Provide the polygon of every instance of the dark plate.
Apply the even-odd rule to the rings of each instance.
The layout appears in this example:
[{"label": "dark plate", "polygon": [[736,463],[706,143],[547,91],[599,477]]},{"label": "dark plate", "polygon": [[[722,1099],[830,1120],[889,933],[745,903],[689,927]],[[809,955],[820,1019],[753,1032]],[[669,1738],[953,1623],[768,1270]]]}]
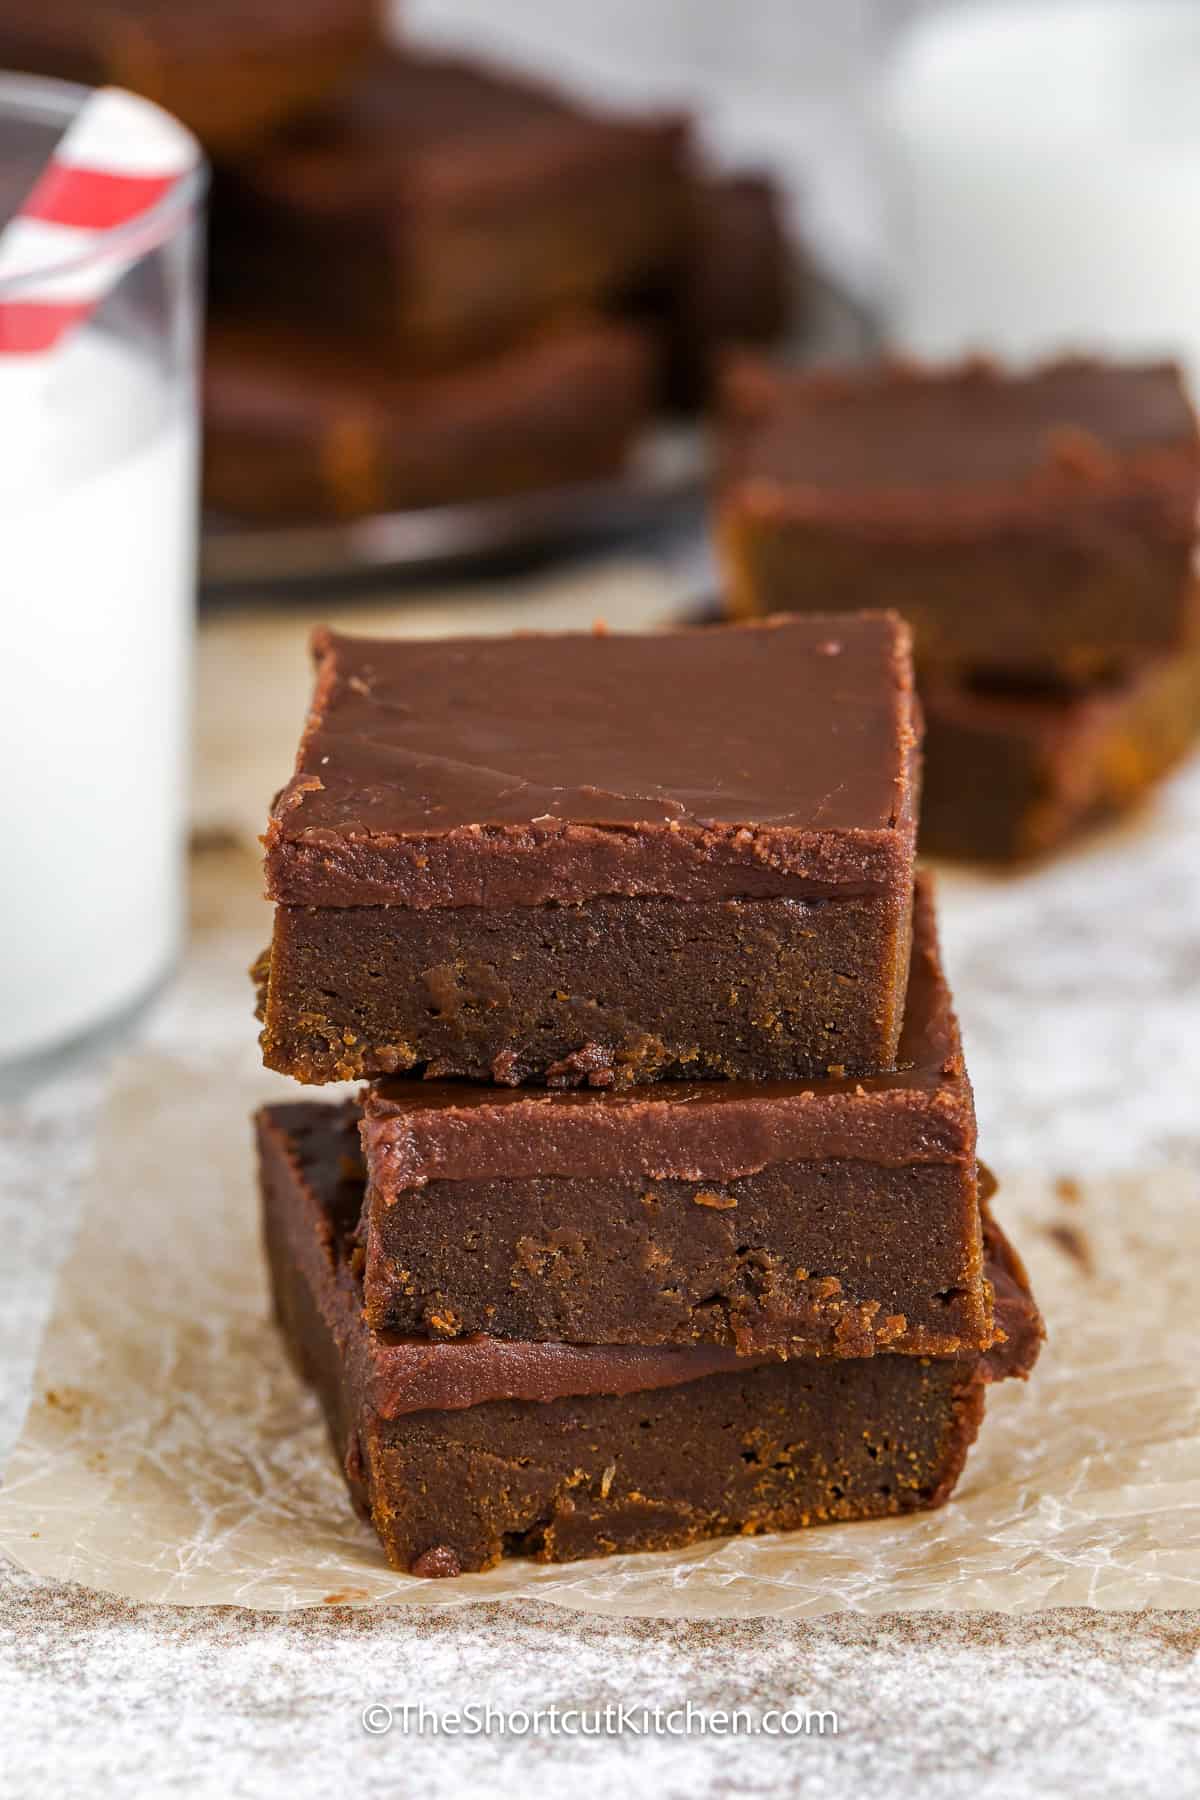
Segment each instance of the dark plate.
[{"label": "dark plate", "polygon": [[202,543],[201,578],[206,588],[331,580],[379,572],[424,574],[464,572],[516,557],[545,555],[582,543],[634,535],[660,522],[664,515],[699,498],[709,465],[705,437],[699,426],[656,426],[637,446],[627,468],[614,478],[535,491],[500,499],[375,515],[351,522],[275,528],[251,527],[206,517]]}]

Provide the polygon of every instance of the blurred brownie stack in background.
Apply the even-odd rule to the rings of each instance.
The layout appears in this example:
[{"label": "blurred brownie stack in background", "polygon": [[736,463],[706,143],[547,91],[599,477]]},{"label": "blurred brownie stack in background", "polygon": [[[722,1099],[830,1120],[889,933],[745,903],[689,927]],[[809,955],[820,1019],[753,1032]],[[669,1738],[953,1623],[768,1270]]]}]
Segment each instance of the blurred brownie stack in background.
[{"label": "blurred brownie stack in background", "polygon": [[34,7],[21,0],[2,0],[0,7],[0,67],[96,86],[112,84],[141,93],[177,116],[199,137],[211,157],[235,156],[262,141],[271,130],[311,106],[319,105],[351,76],[378,36],[381,0],[202,0],[52,0]]},{"label": "blurred brownie stack in background", "polygon": [[921,748],[907,628],[892,614],[844,614],[667,632],[393,642],[316,634],[317,685],[292,777],[274,803],[265,839],[273,938],[256,969],[264,1062],[308,1085],[366,1077],[357,1101],[272,1105],[257,1116],[264,1227],[277,1318],[296,1365],[318,1391],[349,1489],[400,1570],[450,1576],[517,1554],[557,1560],[924,1510],[949,1497],[978,1428],[989,1383],[1029,1372],[1042,1332],[1022,1267],[992,1219],[958,1026],[940,960],[932,889],[913,873]]},{"label": "blurred brownie stack in background", "polygon": [[617,475],[661,409],[704,405],[722,348],[773,341],[789,324],[791,263],[774,188],[760,175],[715,176],[704,167],[683,114],[636,114],[592,106],[516,72],[397,40],[380,0],[291,0],[291,4],[191,4],[189,0],[60,0],[39,12],[0,0],[0,60],[7,66],[89,83],[114,82],[154,98],[196,130],[213,162],[205,426],[205,500],[218,512],[271,525],[352,519],[380,511],[468,502]]},{"label": "blurred brownie stack in background", "polygon": [[980,362],[940,369],[896,364],[843,372],[785,375],[743,359],[726,373],[724,442],[717,524],[731,610],[736,614],[892,606],[912,624],[927,740],[921,847],[929,853],[1014,862],[1051,852],[1093,822],[1126,810],[1184,756],[1200,736],[1200,628],[1193,566],[1200,487],[1200,435],[1179,372],[1172,365],[1125,365],[1076,358],[1017,375]]},{"label": "blurred brownie stack in background", "polygon": [[[787,325],[788,257],[773,189],[758,177],[718,180],[702,171],[683,115],[625,115],[584,105],[538,81],[455,54],[378,42],[339,93],[294,118],[253,149],[218,162],[211,232],[212,315],[206,393],[206,490],[213,507],[267,521],[357,517],[376,511],[478,500],[612,476],[625,465],[640,435],[664,405],[701,405],[720,346],[771,341]],[[714,277],[713,266],[743,244],[744,280]]]},{"label": "blurred brownie stack in background", "polygon": [[206,403],[208,495],[216,506],[265,518],[353,516],[375,510],[474,499],[604,475],[618,468],[655,402],[655,360],[647,333],[605,312],[608,304],[657,276],[681,254],[687,206],[686,130],[679,119],[617,120],[579,110],[536,84],[422,51],[378,49],[342,98],[220,173],[212,217],[213,318]]}]

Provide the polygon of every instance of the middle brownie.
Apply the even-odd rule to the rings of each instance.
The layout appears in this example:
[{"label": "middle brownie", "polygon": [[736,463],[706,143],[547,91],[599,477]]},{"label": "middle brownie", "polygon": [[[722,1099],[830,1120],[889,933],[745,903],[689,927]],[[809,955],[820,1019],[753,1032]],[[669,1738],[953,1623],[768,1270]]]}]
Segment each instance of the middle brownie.
[{"label": "middle brownie", "polygon": [[[888,1076],[784,1084],[666,1084],[639,1094],[497,1092],[450,1084],[379,1083],[365,1095],[362,1134],[369,1181],[360,1234],[367,1319],[378,1330],[449,1339],[479,1333],[507,1338],[598,1343],[711,1343],[790,1354],[862,1356],[885,1350],[944,1356],[988,1347],[992,1332],[991,1296],[983,1275],[974,1109],[955,1019],[938,959],[930,894],[921,884],[901,1057],[907,1067]],[[344,1147],[353,1155],[357,1108],[347,1108]],[[327,1130],[328,1108],[310,1106],[315,1128]]]},{"label": "middle brownie", "polygon": [[908,971],[919,737],[907,628],[892,614],[862,614],[630,636],[603,633],[418,643],[316,636],[317,689],[293,778],[276,802],[266,836],[269,893],[277,903],[273,943],[258,968],[265,1062],[308,1083],[403,1072],[501,1083],[604,1087],[665,1078],[779,1078],[874,1072],[894,1066]]}]

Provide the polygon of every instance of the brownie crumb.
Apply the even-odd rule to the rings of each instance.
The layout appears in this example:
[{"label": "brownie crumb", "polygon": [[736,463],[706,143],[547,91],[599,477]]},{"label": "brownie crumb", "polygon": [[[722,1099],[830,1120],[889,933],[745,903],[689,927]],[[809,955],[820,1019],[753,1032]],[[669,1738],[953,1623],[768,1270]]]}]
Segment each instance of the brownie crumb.
[{"label": "brownie crumb", "polygon": [[492,1079],[498,1086],[515,1086],[520,1084],[520,1075],[518,1059],[514,1050],[507,1048],[500,1051],[492,1061]]},{"label": "brownie crumb", "polygon": [[1083,1233],[1073,1225],[1063,1224],[1054,1224],[1046,1227],[1046,1234],[1055,1245],[1074,1262],[1084,1275],[1089,1276],[1094,1273],[1094,1263],[1090,1247]]},{"label": "brownie crumb", "polygon": [[426,1550],[412,1563],[410,1571],[415,1577],[436,1579],[457,1577],[463,1572],[458,1554],[450,1545],[435,1545]]},{"label": "brownie crumb", "polygon": [[573,1087],[584,1084],[595,1089],[615,1085],[612,1051],[607,1047],[595,1042],[589,1042],[552,1065],[546,1071],[546,1085],[551,1088]]}]

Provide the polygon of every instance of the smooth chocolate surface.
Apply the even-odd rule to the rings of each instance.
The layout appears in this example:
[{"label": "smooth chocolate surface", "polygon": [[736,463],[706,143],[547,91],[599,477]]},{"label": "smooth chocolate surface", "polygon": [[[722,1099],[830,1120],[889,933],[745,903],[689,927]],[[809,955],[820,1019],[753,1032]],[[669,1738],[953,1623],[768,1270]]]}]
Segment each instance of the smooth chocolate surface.
[{"label": "smooth chocolate surface", "polygon": [[317,687],[294,773],[273,807],[265,839],[270,897],[293,906],[533,906],[606,894],[703,896],[877,894],[910,882],[918,734],[906,629],[891,615],[773,620],[716,630],[400,642],[316,633]]},{"label": "smooth chocolate surface", "polygon": [[744,472],[824,492],[827,502],[852,509],[862,495],[917,494],[936,488],[940,503],[952,505],[962,489],[991,488],[1002,497],[1028,482],[1102,480],[1104,468],[1087,466],[1087,455],[1117,459],[1180,453],[1200,472],[1200,433],[1175,364],[1123,365],[1077,360],[1050,364],[1028,375],[1004,373],[985,363],[926,369],[886,363],[870,373],[775,374],[759,395],[752,388],[745,398],[747,417],[757,415],[757,427],[741,447]]},{"label": "smooth chocolate surface", "polygon": [[350,1233],[357,1181],[346,1173],[319,1192],[284,1153],[269,1110],[259,1118],[264,1227],[277,1316],[297,1366],[317,1386],[353,1498],[374,1524],[394,1565],[421,1574],[456,1574],[519,1553],[554,1561],[624,1549],[663,1548],[730,1531],[786,1529],[829,1520],[883,1515],[939,1504],[952,1487],[979,1422],[985,1382],[1029,1371],[1042,1333],[1019,1262],[997,1235],[991,1244],[992,1278],[1008,1324],[1005,1343],[984,1356],[957,1360],[894,1356],[839,1360],[756,1361],[717,1350],[425,1343],[381,1339],[364,1325]]}]

